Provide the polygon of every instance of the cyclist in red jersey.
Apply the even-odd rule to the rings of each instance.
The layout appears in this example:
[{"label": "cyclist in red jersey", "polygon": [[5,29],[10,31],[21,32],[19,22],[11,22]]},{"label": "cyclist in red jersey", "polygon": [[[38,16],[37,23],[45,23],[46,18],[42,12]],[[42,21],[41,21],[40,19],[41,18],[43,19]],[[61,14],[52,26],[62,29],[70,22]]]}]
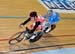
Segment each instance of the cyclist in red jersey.
[{"label": "cyclist in red jersey", "polygon": [[30,35],[32,33],[37,29],[41,29],[43,25],[44,20],[45,22],[45,17],[44,19],[41,15],[37,15],[37,12],[33,11],[34,12],[30,12],[29,17],[27,20],[20,24],[21,28],[22,27],[25,25],[27,25],[25,24],[32,20],[36,21],[31,25],[30,24],[30,28],[33,28],[29,30]]},{"label": "cyclist in red jersey", "polygon": [[[44,24],[46,20],[45,21],[45,17],[44,19],[40,14],[35,20],[36,22],[40,21],[40,25],[35,29],[39,30],[43,30],[42,29],[45,24]],[[31,30],[35,25],[35,21],[34,23],[30,25]]]},{"label": "cyclist in red jersey", "polygon": [[34,12],[30,12],[29,17],[29,18],[22,23],[21,22],[20,27],[24,27],[24,25],[26,25],[29,21],[33,21],[34,19],[34,23],[29,26],[30,28],[31,29],[27,29],[29,34],[34,34],[31,36],[27,36],[26,39],[29,39],[30,42],[34,42],[40,39],[43,34],[40,32],[39,34],[35,31],[38,30],[44,31],[42,29],[45,24],[44,25],[45,20],[46,19],[42,17],[44,16],[38,15],[37,16],[37,12],[33,11]]}]

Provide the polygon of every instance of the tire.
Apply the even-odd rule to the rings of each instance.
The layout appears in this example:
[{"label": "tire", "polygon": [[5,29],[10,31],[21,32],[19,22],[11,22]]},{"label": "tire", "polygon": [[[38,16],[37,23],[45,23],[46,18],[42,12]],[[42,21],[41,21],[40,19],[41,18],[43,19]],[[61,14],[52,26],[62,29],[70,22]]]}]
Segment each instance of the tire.
[{"label": "tire", "polygon": [[54,30],[56,28],[56,24],[52,24],[54,25],[51,25],[51,29],[50,32]]},{"label": "tire", "polygon": [[[39,40],[43,35],[43,33],[42,32],[38,32],[36,37],[33,39],[29,39],[29,42],[35,42]],[[33,35],[34,35],[34,34],[33,33]]]},{"label": "tire", "polygon": [[24,36],[24,32],[19,32],[11,36],[9,40],[9,44],[14,44],[18,43],[22,41],[24,37],[23,34]]}]

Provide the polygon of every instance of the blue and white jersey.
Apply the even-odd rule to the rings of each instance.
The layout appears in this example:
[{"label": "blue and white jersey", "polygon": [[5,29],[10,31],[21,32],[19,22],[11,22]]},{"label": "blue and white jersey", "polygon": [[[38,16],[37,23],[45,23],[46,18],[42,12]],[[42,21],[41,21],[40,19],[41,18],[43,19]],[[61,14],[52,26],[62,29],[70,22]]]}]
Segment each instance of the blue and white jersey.
[{"label": "blue and white jersey", "polygon": [[53,25],[51,24],[55,24],[60,21],[60,18],[58,13],[57,12],[53,12],[48,19],[50,24]]}]

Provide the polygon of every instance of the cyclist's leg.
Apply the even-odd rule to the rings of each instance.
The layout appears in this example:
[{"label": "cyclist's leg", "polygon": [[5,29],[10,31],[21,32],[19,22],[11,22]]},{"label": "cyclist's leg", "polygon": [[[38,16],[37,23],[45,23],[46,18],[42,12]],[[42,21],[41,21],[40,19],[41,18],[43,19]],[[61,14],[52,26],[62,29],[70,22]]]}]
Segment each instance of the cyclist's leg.
[{"label": "cyclist's leg", "polygon": [[46,27],[44,31],[46,33],[53,31],[56,27],[56,24],[53,24],[53,25]]},{"label": "cyclist's leg", "polygon": [[51,24],[50,26],[49,22],[44,22],[42,28],[44,29],[42,29],[44,33],[48,33],[51,29]]},{"label": "cyclist's leg", "polygon": [[39,35],[37,34],[40,30],[41,32],[41,26],[39,25],[33,33],[33,36],[32,34],[31,39],[33,39],[37,36]]},{"label": "cyclist's leg", "polygon": [[30,37],[29,42],[35,42],[39,40],[43,35],[41,30],[41,26],[40,24],[34,32],[32,36]]},{"label": "cyclist's leg", "polygon": [[44,31],[44,33],[46,33],[50,32],[51,28],[52,27],[46,27]]},{"label": "cyclist's leg", "polygon": [[[40,24],[36,29],[32,34],[33,35],[28,36],[27,37],[25,33],[26,39],[31,39],[29,38],[34,39],[37,35],[37,31],[41,29],[41,28]],[[28,31],[33,29],[35,25],[35,23],[32,24],[28,27],[30,28],[27,28]],[[29,34],[28,32],[27,34]]]}]

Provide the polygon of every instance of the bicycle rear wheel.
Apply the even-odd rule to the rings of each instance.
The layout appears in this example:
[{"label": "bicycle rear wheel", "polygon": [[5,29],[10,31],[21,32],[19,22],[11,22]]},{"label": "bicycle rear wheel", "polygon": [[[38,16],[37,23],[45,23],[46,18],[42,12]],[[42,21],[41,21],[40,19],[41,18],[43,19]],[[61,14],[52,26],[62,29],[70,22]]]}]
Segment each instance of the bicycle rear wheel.
[{"label": "bicycle rear wheel", "polygon": [[24,37],[24,32],[19,32],[15,34],[10,37],[9,44],[14,44],[18,43],[22,41]]}]

